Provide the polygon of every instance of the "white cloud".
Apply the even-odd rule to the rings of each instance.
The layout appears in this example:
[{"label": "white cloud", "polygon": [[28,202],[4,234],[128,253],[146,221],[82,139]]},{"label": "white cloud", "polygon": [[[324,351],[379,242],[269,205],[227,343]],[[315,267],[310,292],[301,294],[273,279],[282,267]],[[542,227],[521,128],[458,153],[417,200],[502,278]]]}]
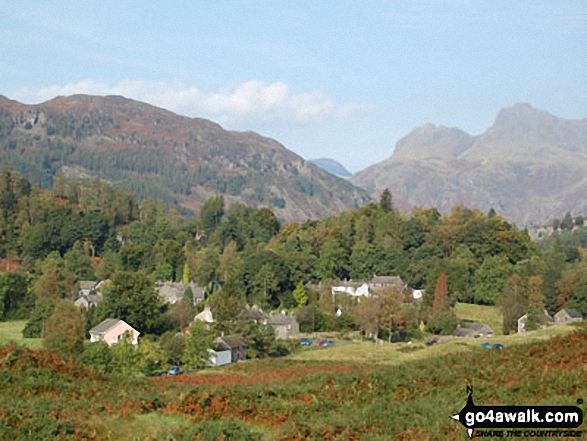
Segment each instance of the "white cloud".
[{"label": "white cloud", "polygon": [[216,92],[205,93],[196,88],[177,83],[156,82],[140,80],[123,80],[113,85],[92,80],[85,80],[78,82],[52,86],[34,90],[27,88],[20,89],[11,94],[11,98],[30,104],[42,102],[61,95],[83,94],[100,95],[119,95],[153,104],[186,116],[209,118],[233,129],[252,129],[260,127],[285,126],[295,125],[300,126],[324,124],[334,120],[348,120],[362,110],[362,106],[350,105],[340,106],[320,91],[296,93],[285,83],[279,82],[268,84],[261,81],[254,80],[243,83],[233,89]]}]

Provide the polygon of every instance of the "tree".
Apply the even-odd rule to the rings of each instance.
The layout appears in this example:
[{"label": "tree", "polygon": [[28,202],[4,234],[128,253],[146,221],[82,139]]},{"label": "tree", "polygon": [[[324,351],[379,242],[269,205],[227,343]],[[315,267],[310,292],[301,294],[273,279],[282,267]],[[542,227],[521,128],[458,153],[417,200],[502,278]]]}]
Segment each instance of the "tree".
[{"label": "tree", "polygon": [[55,301],[52,300],[38,301],[32,312],[29,320],[26,324],[23,330],[23,336],[26,338],[35,338],[42,337],[43,330],[46,321],[53,313],[55,306]]},{"label": "tree", "polygon": [[62,301],[57,304],[53,313],[46,321],[43,336],[43,344],[46,349],[64,356],[74,356],[83,352],[83,346],[85,330],[85,320],[77,307],[72,303]]},{"label": "tree", "polygon": [[110,373],[112,368],[111,364],[112,362],[112,354],[107,343],[103,341],[97,341],[86,346],[82,354],[79,357],[78,361],[93,368],[98,371],[104,373]]},{"label": "tree", "polygon": [[162,306],[156,291],[154,283],[149,276],[142,272],[119,271],[115,273],[103,291],[104,299],[98,306],[99,318],[103,319],[113,317],[123,319],[133,327],[143,333],[154,331],[159,321]]},{"label": "tree", "polygon": [[173,267],[169,263],[165,262],[161,262],[157,264],[155,269],[154,276],[157,281],[173,281]]},{"label": "tree", "polygon": [[177,333],[167,340],[164,345],[164,351],[167,358],[170,363],[177,365],[181,363],[185,356],[186,342],[185,336],[181,333]]},{"label": "tree", "polygon": [[578,310],[583,316],[587,316],[587,276],[584,276],[575,286],[574,293],[568,304],[568,307],[574,309]]},{"label": "tree", "polygon": [[583,276],[583,272],[575,269],[571,269],[563,273],[562,278],[556,283],[556,287],[557,293],[556,302],[557,310],[567,307],[568,302],[569,302],[573,295],[575,286],[582,277]]},{"label": "tree", "polygon": [[232,240],[227,243],[219,260],[219,266],[218,270],[220,279],[225,282],[233,278],[237,277],[242,268],[241,258],[238,252],[236,242]]},{"label": "tree", "polygon": [[275,302],[279,289],[279,281],[277,276],[270,264],[264,264],[253,277],[251,281],[252,293],[252,301],[260,306],[264,307],[271,304],[275,306]]},{"label": "tree", "polygon": [[345,267],[348,263],[348,252],[343,247],[340,240],[337,238],[329,238],[323,246],[317,264],[316,272],[321,280],[338,279],[344,278],[345,274]]},{"label": "tree", "polygon": [[305,286],[304,286],[303,282],[299,282],[296,287],[292,294],[296,302],[298,307],[302,307],[305,306],[308,300],[308,297]]},{"label": "tree", "polygon": [[62,298],[63,296],[59,282],[59,270],[56,264],[49,265],[45,265],[43,274],[36,283],[34,287],[34,291],[37,299],[37,301],[52,300],[57,300]]},{"label": "tree", "polygon": [[65,268],[73,274],[74,274],[77,280],[90,280],[94,278],[94,272],[92,262],[88,254],[84,250],[80,242],[76,242],[73,247],[65,253]]},{"label": "tree", "polygon": [[386,330],[388,334],[388,340],[391,341],[392,333],[404,328],[402,311],[401,307],[403,296],[395,285],[392,285],[382,291],[379,296],[380,300],[380,306],[379,321],[381,328]]},{"label": "tree", "polygon": [[[193,304],[193,293],[192,296],[192,300],[185,297],[179,301],[169,307],[169,309],[166,313],[166,315],[173,328],[177,330],[181,330],[182,329],[190,324],[194,317]],[[185,291],[189,290],[191,293],[191,289],[188,287]]]},{"label": "tree", "polygon": [[132,335],[128,332],[127,335],[115,344],[111,346],[110,350],[112,355],[112,372],[124,377],[137,375],[142,371],[141,354],[136,346],[132,344]]},{"label": "tree", "polygon": [[564,217],[560,224],[560,228],[563,230],[567,230],[568,231],[572,230],[573,226],[573,220],[572,216],[570,212],[567,212]]},{"label": "tree", "polygon": [[394,209],[391,192],[386,188],[382,193],[380,199],[380,207],[382,211],[386,213],[388,212],[392,212]]},{"label": "tree", "polygon": [[208,366],[210,362],[210,355],[209,350],[212,349],[214,338],[212,332],[208,330],[204,322],[196,321],[192,326],[190,330],[190,335],[187,336],[185,343],[185,349],[182,361],[187,367],[194,368],[203,368]]},{"label": "tree", "polygon": [[182,282],[186,284],[190,282],[191,280],[191,271],[189,266],[186,261],[183,266],[182,277]]},{"label": "tree", "polygon": [[448,280],[446,274],[440,274],[437,279],[436,286],[434,293],[433,312],[434,313],[448,309],[450,307],[448,295]]},{"label": "tree", "polygon": [[270,354],[275,346],[276,341],[275,338],[275,331],[271,325],[255,324],[249,328],[249,332],[243,336],[243,340],[247,347],[247,358],[263,358]]},{"label": "tree", "polygon": [[209,237],[219,225],[220,221],[224,214],[224,200],[223,196],[210,197],[205,203],[204,203],[200,209],[198,221],[200,229]]},{"label": "tree", "polygon": [[33,305],[26,305],[32,303],[29,299],[27,280],[22,275],[15,273],[0,273],[0,322],[6,318],[23,318],[30,312],[22,309]]},{"label": "tree", "polygon": [[506,256],[502,254],[486,258],[475,274],[475,293],[474,298],[476,303],[480,304],[493,305],[504,290],[505,284],[508,278],[513,271],[513,267],[509,262]]},{"label": "tree", "polygon": [[192,263],[193,261],[192,268],[194,268],[194,280],[201,286],[206,286],[211,282],[217,280],[217,273],[219,265],[219,251],[217,247],[209,246],[198,252],[193,256],[188,256]]},{"label": "tree", "polygon": [[226,284],[209,298],[214,316],[215,322],[214,327],[218,333],[231,334],[245,334],[250,325],[250,321],[246,309],[244,301],[244,293],[239,294],[239,289],[233,280]]},{"label": "tree", "polygon": [[361,300],[360,304],[353,308],[353,317],[356,324],[364,333],[368,337],[376,338],[379,331],[380,310],[381,308],[378,299],[371,297],[367,297]]},{"label": "tree", "polygon": [[503,333],[506,335],[513,331],[513,332],[517,332],[517,320],[526,313],[528,302],[525,294],[526,288],[526,281],[518,274],[513,274],[507,281],[505,285],[504,290],[497,303],[503,315]]}]

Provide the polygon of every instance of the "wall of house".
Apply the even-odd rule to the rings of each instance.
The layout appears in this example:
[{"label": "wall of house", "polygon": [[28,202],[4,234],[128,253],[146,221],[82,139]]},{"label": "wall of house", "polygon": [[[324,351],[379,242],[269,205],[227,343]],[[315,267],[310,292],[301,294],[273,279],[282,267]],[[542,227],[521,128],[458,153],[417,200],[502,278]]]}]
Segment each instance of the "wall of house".
[{"label": "wall of house", "polygon": [[224,365],[232,363],[231,362],[231,351],[218,351],[210,350],[210,365],[213,366],[220,366]]},{"label": "wall of house", "polygon": [[119,322],[119,323],[108,331],[104,336],[104,341],[109,345],[117,343],[122,337],[125,332],[130,332],[134,335],[131,342],[135,345],[138,344],[138,337],[139,333],[133,330],[130,326],[123,322]]}]

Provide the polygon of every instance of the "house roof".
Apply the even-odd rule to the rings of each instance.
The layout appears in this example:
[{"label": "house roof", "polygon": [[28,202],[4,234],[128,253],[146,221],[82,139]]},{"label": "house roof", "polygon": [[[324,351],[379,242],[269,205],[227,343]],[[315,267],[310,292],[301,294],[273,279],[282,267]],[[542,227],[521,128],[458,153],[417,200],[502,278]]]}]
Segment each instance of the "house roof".
[{"label": "house roof", "polygon": [[209,306],[205,306],[204,310],[198,314],[194,317],[194,321],[198,320],[201,321],[208,323],[213,323],[214,321],[212,312]]},{"label": "house roof", "polygon": [[107,318],[99,324],[90,330],[90,333],[97,334],[104,334],[110,329],[119,323],[121,320],[117,319]]},{"label": "house roof", "polygon": [[218,337],[214,340],[219,350],[228,350],[245,347],[247,346],[241,341],[239,337],[232,335],[230,336],[226,336]]},{"label": "house roof", "polygon": [[467,322],[462,324],[462,328],[469,329],[476,332],[490,333],[494,332],[492,328],[488,325],[483,323]]},{"label": "house roof", "polygon": [[81,281],[80,280],[79,285],[80,290],[91,290],[95,288],[98,285],[99,281]]},{"label": "house roof", "polygon": [[574,318],[583,318],[581,313],[577,310],[568,308],[563,309],[563,311],[565,311],[569,317]]},{"label": "house roof", "polygon": [[248,315],[251,320],[257,320],[257,321],[261,320],[266,317],[266,316],[262,309],[257,306],[258,305],[254,305],[250,307],[247,306],[247,311]]},{"label": "house roof", "polygon": [[476,333],[473,330],[464,328],[459,328],[455,330],[452,335],[458,337],[467,337],[472,336]]},{"label": "house roof", "polygon": [[160,281],[156,283],[156,289],[160,298],[168,303],[174,303],[182,299],[184,294],[188,287],[190,288],[193,294],[194,298],[204,299],[204,289],[199,287],[193,282],[188,283],[178,282],[162,282]]},{"label": "house roof", "polygon": [[366,282],[370,285],[394,285],[403,290],[405,288],[405,284],[401,278],[397,276],[375,276],[370,280]]},{"label": "house roof", "polygon": [[277,325],[289,325],[293,323],[296,321],[295,317],[285,314],[281,313],[277,313],[271,312],[268,318],[268,323],[274,326]]}]

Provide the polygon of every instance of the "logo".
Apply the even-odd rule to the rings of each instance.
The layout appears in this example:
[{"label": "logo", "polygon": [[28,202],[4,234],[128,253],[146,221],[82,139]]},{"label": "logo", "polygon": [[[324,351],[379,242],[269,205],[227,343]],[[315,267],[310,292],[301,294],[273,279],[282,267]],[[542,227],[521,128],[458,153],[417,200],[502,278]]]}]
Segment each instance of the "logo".
[{"label": "logo", "polygon": [[[475,436],[483,436],[485,432],[489,436],[504,436],[503,431],[497,431],[491,429],[509,429],[506,435],[513,437],[519,436],[532,437],[582,437],[582,431],[560,430],[561,429],[573,429],[581,426],[583,419],[583,410],[576,406],[476,406],[473,401],[473,390],[471,386],[467,386],[467,403],[460,412],[450,417],[455,420],[460,422],[467,430],[470,439],[477,428],[480,432]],[[535,430],[537,429],[560,429],[558,430]],[[582,400],[577,400],[580,405]]]}]

